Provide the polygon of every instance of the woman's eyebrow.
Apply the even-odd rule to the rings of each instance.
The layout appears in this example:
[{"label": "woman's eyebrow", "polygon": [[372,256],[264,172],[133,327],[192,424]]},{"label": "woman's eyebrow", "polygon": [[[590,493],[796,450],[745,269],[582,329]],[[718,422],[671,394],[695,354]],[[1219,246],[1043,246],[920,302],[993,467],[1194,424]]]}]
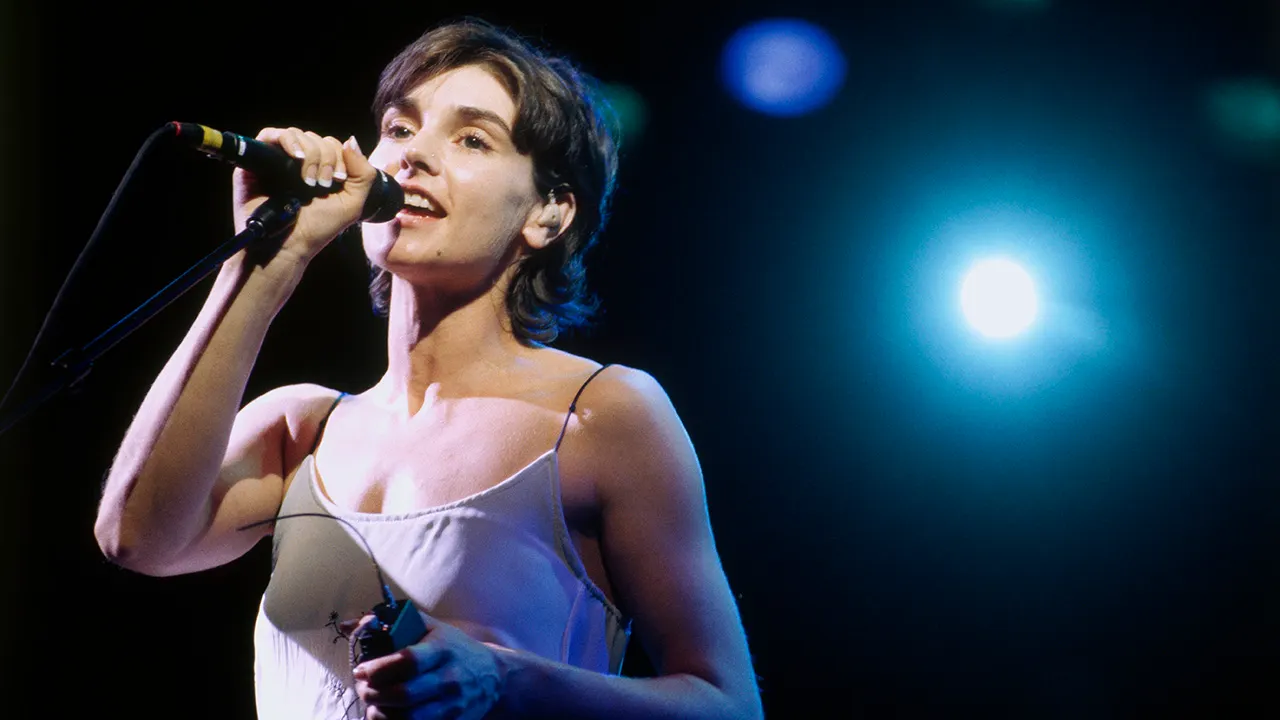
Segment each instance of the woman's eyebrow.
[{"label": "woman's eyebrow", "polygon": [[408,115],[415,117],[420,115],[419,109],[416,101],[411,98],[405,97],[399,97],[388,102],[382,112],[382,118],[385,120],[389,114]]},{"label": "woman's eyebrow", "polygon": [[[509,137],[513,135],[511,129],[505,120],[495,112],[478,106],[460,105],[453,108],[454,114],[463,122],[467,123],[488,122],[503,131]],[[409,115],[413,117],[420,117],[422,113],[418,104],[413,98],[403,97],[390,101],[383,115],[391,113]]]},{"label": "woman's eyebrow", "polygon": [[509,137],[512,135],[512,131],[503,118],[493,111],[483,108],[472,106],[455,106],[455,112],[460,118],[466,122],[478,122],[483,121],[488,122],[498,127]]}]

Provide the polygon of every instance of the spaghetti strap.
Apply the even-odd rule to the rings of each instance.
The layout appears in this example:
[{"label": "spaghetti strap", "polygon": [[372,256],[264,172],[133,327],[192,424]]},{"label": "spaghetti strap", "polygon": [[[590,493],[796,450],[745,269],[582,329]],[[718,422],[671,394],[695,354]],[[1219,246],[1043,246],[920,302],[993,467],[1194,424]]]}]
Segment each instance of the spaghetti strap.
[{"label": "spaghetti strap", "polygon": [[576,393],[570,405],[567,413],[559,436],[555,445],[555,449],[557,452],[565,435],[569,421],[576,409],[577,402],[589,383],[598,375],[612,364],[604,364],[589,376]]},{"label": "spaghetti strap", "polygon": [[314,443],[309,454],[314,455],[317,449],[322,437],[329,418],[339,403],[348,394],[344,392],[340,392],[326,412],[318,427]]}]

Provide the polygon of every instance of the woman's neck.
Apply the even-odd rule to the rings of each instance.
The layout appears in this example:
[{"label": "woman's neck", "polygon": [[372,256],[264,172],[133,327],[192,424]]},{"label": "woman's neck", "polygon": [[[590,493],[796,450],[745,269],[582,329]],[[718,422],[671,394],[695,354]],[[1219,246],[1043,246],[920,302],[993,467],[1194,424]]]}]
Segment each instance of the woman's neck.
[{"label": "woman's neck", "polygon": [[383,400],[413,416],[432,398],[457,396],[477,387],[482,378],[492,381],[495,373],[509,371],[516,359],[530,350],[513,335],[505,306],[505,283],[496,283],[485,293],[463,301],[435,293],[393,276],[389,312],[388,335],[388,371],[378,386]]}]

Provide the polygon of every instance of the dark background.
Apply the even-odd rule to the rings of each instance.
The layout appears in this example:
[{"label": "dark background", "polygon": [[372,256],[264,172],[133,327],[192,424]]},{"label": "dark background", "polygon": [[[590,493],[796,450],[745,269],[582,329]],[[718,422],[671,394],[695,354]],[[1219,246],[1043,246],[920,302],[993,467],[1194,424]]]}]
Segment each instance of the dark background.
[{"label": "dark background", "polygon": [[[57,291],[140,145],[167,120],[186,120],[251,135],[264,125],[296,125],[374,145],[368,106],[379,70],[398,50],[436,22],[472,13],[546,43],[604,80],[631,85],[647,102],[648,124],[624,151],[613,222],[589,266],[606,311],[597,330],[559,342],[564,349],[649,370],[668,389],[700,453],[718,545],[744,617],[770,717],[806,717],[818,701],[836,708],[826,716],[1078,718],[1280,716],[1280,579],[1276,438],[1277,195],[1275,154],[1226,142],[1205,113],[1205,92],[1220,80],[1278,75],[1280,14],[1273,2],[1056,2],[1042,12],[1003,12],[978,2],[783,3],[750,0],[726,9],[684,4],[408,3],[97,6],[21,2],[1,8],[0,384],[15,376]],[[252,620],[270,563],[265,543],[231,566],[192,576],[153,580],[104,562],[91,534],[101,480],[136,406],[203,302],[207,281],[105,356],[79,393],[61,397],[0,438],[5,595],[10,713],[73,717],[119,710],[133,717],[252,717]],[[211,249],[230,232],[228,170],[176,152],[144,167],[66,310],[59,349],[86,341]],[[340,243],[323,254],[271,330],[248,393],[302,380],[358,391],[382,374],[384,326],[368,312],[360,248]],[[1031,342],[1001,356],[956,338],[949,262],[964,255],[952,230],[983,228],[984,217],[1051,232],[1027,243],[1057,303],[1097,322],[1088,342]],[[823,24],[842,46],[850,71],[833,104],[805,118],[773,119],[742,109],[718,84],[720,47],[745,22],[783,14]]]}]

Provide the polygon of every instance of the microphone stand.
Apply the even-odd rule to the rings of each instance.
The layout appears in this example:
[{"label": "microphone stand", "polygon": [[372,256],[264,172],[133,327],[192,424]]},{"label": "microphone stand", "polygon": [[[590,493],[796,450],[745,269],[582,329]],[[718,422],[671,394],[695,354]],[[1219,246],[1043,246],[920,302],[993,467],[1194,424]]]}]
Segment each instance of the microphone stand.
[{"label": "microphone stand", "polygon": [[51,364],[59,375],[19,409],[0,419],[0,435],[61,391],[80,383],[91,372],[94,361],[203,279],[232,255],[256,241],[273,238],[284,232],[296,222],[302,203],[298,198],[275,196],[263,203],[246,222],[246,229],[218,247],[146,301],[81,348],[64,350]]}]

